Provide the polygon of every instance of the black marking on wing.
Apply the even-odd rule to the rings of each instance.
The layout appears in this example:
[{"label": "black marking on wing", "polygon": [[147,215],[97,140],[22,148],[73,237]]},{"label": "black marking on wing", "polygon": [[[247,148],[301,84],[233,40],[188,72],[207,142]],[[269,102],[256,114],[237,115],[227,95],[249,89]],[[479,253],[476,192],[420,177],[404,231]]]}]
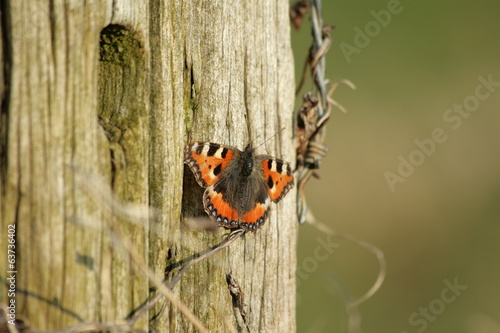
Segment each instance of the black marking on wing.
[{"label": "black marking on wing", "polygon": [[211,143],[209,149],[207,153],[207,156],[213,156],[220,147],[220,145],[215,144]]},{"label": "black marking on wing", "polygon": [[267,184],[270,190],[271,189],[275,186],[274,185],[273,179],[270,175],[267,180]]},{"label": "black marking on wing", "polygon": [[221,163],[219,164],[214,168],[213,173],[216,176],[218,176],[220,173],[222,169],[222,165]]},{"label": "black marking on wing", "polygon": [[270,171],[272,167],[272,159],[268,159],[267,162],[267,167]]},{"label": "black marking on wing", "polygon": [[278,161],[276,161],[277,168],[277,172],[280,173],[284,172],[283,171],[283,163]]}]

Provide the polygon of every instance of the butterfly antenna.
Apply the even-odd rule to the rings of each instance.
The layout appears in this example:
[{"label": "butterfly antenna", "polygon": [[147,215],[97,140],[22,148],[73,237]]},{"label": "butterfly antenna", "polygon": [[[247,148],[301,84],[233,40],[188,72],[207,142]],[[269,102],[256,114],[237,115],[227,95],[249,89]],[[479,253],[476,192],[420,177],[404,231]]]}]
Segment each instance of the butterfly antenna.
[{"label": "butterfly antenna", "polygon": [[[283,127],[273,135],[266,140],[262,143],[256,147],[255,148],[255,149],[263,145],[267,142],[275,137],[280,133],[287,127],[285,126]],[[253,143],[254,140],[255,142],[255,139],[251,141]],[[257,135],[257,137],[256,140],[258,137]]]}]

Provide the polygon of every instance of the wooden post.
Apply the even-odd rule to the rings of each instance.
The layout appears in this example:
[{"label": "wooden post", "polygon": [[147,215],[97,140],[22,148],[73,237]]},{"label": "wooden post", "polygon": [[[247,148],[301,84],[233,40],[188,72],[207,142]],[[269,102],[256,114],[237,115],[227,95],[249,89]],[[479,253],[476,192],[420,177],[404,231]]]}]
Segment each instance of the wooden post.
[{"label": "wooden post", "polygon": [[[9,304],[7,274],[8,225],[15,225],[16,257],[16,318],[36,329],[60,329],[87,322],[115,322],[128,319],[147,299],[152,285],[144,273],[138,269],[124,244],[132,244],[133,250],[161,279],[172,277],[178,270],[176,263],[220,242],[224,233],[221,227],[215,234],[183,228],[185,215],[206,215],[195,204],[201,205],[201,191],[184,171],[182,147],[190,140],[206,140],[243,147],[252,138],[258,145],[286,126],[285,130],[257,149],[257,153],[271,154],[293,163],[292,122],[294,84],[287,0],[242,1],[223,3],[212,1],[85,1],[8,0],[1,3],[1,54],[0,95],[2,99],[0,118],[0,279],[0,301],[2,306]],[[228,248],[190,269],[174,289],[174,294],[212,331],[247,331],[290,332],[295,330],[296,203],[294,191],[272,208],[272,214],[261,229],[238,240]],[[195,330],[192,323],[170,302],[159,317],[154,317],[162,307],[160,303],[134,325],[136,329],[187,332]]]}]

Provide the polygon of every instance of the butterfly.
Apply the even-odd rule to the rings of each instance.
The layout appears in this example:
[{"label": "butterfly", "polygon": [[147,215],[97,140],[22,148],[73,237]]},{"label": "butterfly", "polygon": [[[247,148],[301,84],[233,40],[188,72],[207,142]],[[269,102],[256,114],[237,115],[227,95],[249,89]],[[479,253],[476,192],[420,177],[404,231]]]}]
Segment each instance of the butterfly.
[{"label": "butterfly", "polygon": [[198,141],[187,144],[184,149],[184,163],[190,167],[199,185],[205,188],[203,199],[204,208],[208,215],[220,226],[228,228],[240,228],[250,231],[255,231],[263,224],[268,216],[271,202],[279,202],[293,186],[294,182],[291,167],[287,162],[267,155],[255,155],[254,150],[250,142],[242,152],[236,147],[209,142],[202,142]]}]

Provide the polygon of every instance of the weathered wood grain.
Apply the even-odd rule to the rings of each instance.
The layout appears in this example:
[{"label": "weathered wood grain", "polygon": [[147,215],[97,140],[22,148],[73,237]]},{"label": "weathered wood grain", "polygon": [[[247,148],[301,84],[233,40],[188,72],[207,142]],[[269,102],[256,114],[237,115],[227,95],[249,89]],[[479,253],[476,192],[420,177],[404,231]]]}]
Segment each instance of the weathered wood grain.
[{"label": "weathered wood grain", "polygon": [[[146,301],[151,285],[144,274],[137,269],[119,241],[123,236],[159,277],[171,277],[179,270],[172,265],[221,241],[224,230],[220,229],[214,234],[186,229],[182,213],[205,216],[201,209],[201,191],[184,170],[182,148],[190,140],[206,140],[243,147],[251,139],[258,145],[278,132],[277,136],[258,148],[257,153],[271,154],[293,163],[292,120],[294,88],[287,1],[104,1],[8,1],[1,4],[3,46],[0,58],[4,68],[1,86],[0,177],[0,249],[5,250],[7,225],[16,224],[17,270],[16,316],[38,329],[60,329],[84,322],[110,322],[123,320]],[[295,330],[296,204],[293,192],[272,209],[272,215],[258,232],[247,235],[213,257],[190,269],[174,289],[175,294],[192,310],[211,331],[291,332]],[[134,327],[145,330],[189,332],[196,329],[171,303],[155,322],[148,321],[163,307],[159,303],[150,313],[150,318],[142,318]],[[244,295],[245,306],[239,308],[228,288],[227,274]],[[0,302],[7,304],[8,300],[2,284]],[[2,280],[7,269],[3,257],[0,266]],[[144,213],[139,217],[130,217],[136,207]]]}]

